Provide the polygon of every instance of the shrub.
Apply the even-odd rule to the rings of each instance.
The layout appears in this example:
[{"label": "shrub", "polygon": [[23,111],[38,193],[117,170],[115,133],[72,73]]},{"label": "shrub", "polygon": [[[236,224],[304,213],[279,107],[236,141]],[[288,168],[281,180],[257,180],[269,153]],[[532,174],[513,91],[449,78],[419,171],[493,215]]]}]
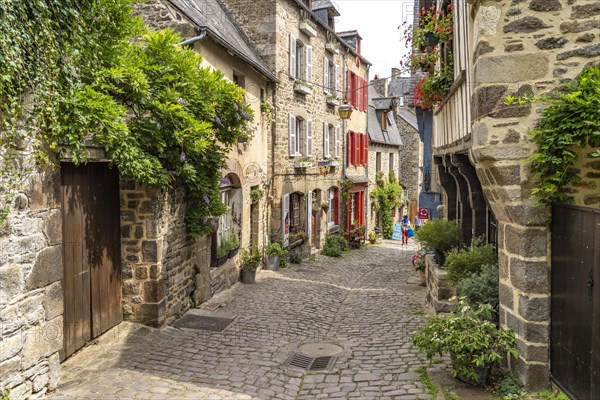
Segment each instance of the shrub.
[{"label": "shrub", "polygon": [[497,265],[497,255],[493,246],[489,244],[483,244],[480,242],[475,242],[472,246],[465,248],[451,250],[447,255],[444,266],[448,271],[448,278],[456,284],[460,281],[474,274],[479,273],[484,265]]},{"label": "shrub", "polygon": [[297,264],[301,263],[301,258],[299,253],[297,252],[290,252],[289,255],[289,262],[295,264]]},{"label": "shrub", "polygon": [[499,277],[498,270],[498,266],[490,264],[491,265],[484,265],[479,272],[472,275],[461,280],[457,283],[457,288],[460,295],[461,296],[465,297],[470,306],[475,308],[482,304],[490,304],[493,308],[497,310],[499,301],[498,283]]},{"label": "shrub", "polygon": [[255,247],[250,247],[252,248],[242,250],[241,260],[242,264],[241,265],[242,270],[246,270],[255,271],[261,265],[262,261],[262,255],[259,249]]},{"label": "shrub", "polygon": [[339,235],[331,235],[327,236],[325,244],[321,252],[321,254],[332,257],[340,257],[344,251],[349,249],[348,241],[347,243],[346,239]]},{"label": "shrub", "polygon": [[460,245],[461,231],[458,221],[453,221],[441,219],[433,219],[422,226],[416,233],[416,239],[429,249],[435,249],[444,253]]}]

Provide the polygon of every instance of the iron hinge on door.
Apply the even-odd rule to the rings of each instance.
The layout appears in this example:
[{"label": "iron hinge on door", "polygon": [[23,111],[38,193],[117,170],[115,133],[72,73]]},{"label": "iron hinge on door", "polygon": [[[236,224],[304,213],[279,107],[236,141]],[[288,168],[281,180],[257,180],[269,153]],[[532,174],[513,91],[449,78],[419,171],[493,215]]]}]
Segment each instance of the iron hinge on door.
[{"label": "iron hinge on door", "polygon": [[591,300],[593,296],[593,288],[594,284],[593,275],[593,270],[591,269],[590,268],[589,277],[587,281],[588,291],[588,295]]}]

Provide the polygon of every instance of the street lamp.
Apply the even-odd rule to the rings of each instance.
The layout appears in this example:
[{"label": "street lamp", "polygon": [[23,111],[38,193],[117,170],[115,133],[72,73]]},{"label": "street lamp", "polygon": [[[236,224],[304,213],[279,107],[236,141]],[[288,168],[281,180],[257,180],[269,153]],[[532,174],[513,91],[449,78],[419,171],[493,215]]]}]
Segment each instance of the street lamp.
[{"label": "street lamp", "polygon": [[[351,105],[347,104],[345,100],[342,105],[338,106],[338,113],[342,121],[342,186],[343,188],[344,184],[346,164],[346,156],[347,152],[346,145],[346,131],[345,124],[346,120],[350,118],[353,110]],[[345,204],[346,200],[344,194],[340,193],[341,202],[340,207],[342,211],[341,216],[340,227],[340,231],[344,233],[346,208]]]}]

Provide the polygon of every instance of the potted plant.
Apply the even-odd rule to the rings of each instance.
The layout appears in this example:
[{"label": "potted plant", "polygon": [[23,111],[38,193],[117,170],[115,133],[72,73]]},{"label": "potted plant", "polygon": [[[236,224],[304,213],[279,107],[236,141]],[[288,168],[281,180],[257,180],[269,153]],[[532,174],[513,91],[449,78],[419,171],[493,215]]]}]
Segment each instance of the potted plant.
[{"label": "potted plant", "polygon": [[252,204],[254,204],[258,202],[263,197],[264,193],[265,192],[261,189],[259,188],[255,188],[250,191],[250,196]]},{"label": "potted plant", "polygon": [[296,159],[294,162],[294,167],[300,169],[306,170],[308,168],[313,164],[313,160],[309,157],[303,157]]},{"label": "potted plant", "polygon": [[312,85],[307,82],[303,80],[296,80],[294,83],[294,91],[298,93],[308,95],[308,94],[312,94]]},{"label": "potted plant", "polygon": [[262,262],[262,255],[258,248],[252,247],[248,249],[244,249],[242,253],[241,274],[241,283],[255,283],[256,271]]},{"label": "potted plant", "polygon": [[435,249],[438,263],[441,268],[444,264],[445,260],[445,254],[453,248],[460,246],[461,234],[460,224],[456,220],[433,219],[422,226],[416,233],[416,237],[419,242],[429,250]]},{"label": "potted plant", "polygon": [[227,260],[229,257],[229,245],[226,239],[223,239],[221,243],[218,246],[216,252],[216,266],[220,266],[224,264]]},{"label": "potted plant", "polygon": [[368,235],[369,242],[374,245],[374,243],[375,245],[378,237],[377,235],[374,231],[370,231]]},{"label": "potted plant", "polygon": [[291,233],[289,237],[289,241],[288,248],[291,249],[300,245],[308,240],[308,236],[306,232],[302,231],[296,231],[298,232]]},{"label": "potted plant", "polygon": [[299,29],[303,32],[308,36],[311,37],[315,37],[317,36],[317,32],[315,24],[311,21],[307,19],[303,19],[300,23]]},{"label": "potted plant", "polygon": [[452,375],[468,383],[478,385],[485,385],[491,368],[510,356],[517,358],[519,354],[516,348],[515,336],[513,331],[499,328],[492,322],[493,312],[492,307],[488,304],[482,304],[476,309],[472,309],[461,302],[461,307],[460,313],[447,316],[430,316],[425,326],[413,335],[413,344],[426,352],[426,356],[430,359],[437,354],[450,353],[452,362]]},{"label": "potted plant", "polygon": [[268,245],[266,249],[267,261],[266,266],[268,270],[275,270],[279,269],[280,264],[281,260],[285,257],[286,251],[279,243],[273,242]]},{"label": "potted plant", "polygon": [[426,262],[425,257],[426,253],[426,249],[423,248],[421,251],[416,253],[411,256],[412,264],[417,272],[418,270],[420,277],[420,282],[421,286],[426,286],[426,277],[425,273],[426,269]]},{"label": "potted plant", "polygon": [[227,241],[229,250],[228,253],[228,258],[231,258],[235,256],[239,252],[240,246],[239,236],[236,234],[232,234],[228,239]]}]

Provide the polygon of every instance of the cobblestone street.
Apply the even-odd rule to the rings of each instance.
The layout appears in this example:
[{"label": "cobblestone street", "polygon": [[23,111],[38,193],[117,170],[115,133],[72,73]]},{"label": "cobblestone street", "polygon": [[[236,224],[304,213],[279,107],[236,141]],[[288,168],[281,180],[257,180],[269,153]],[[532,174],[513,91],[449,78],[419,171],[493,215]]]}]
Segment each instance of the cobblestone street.
[{"label": "cobblestone street", "polygon": [[[97,344],[89,346],[68,360],[63,366],[61,382],[57,391],[46,396],[53,399],[110,398],[133,399],[306,399],[333,398],[430,399],[415,370],[428,363],[411,343],[411,334],[425,320],[424,289],[418,285],[418,275],[409,263],[414,244],[402,246],[397,242],[386,243],[351,252],[338,259],[321,256],[316,261],[306,261],[279,271],[261,271],[254,286],[239,284],[199,307],[215,313],[236,316],[235,320],[222,332],[173,328],[154,329],[125,323],[108,332]],[[283,365],[302,344],[320,342],[334,344],[342,348],[331,370],[313,372]]]}]

